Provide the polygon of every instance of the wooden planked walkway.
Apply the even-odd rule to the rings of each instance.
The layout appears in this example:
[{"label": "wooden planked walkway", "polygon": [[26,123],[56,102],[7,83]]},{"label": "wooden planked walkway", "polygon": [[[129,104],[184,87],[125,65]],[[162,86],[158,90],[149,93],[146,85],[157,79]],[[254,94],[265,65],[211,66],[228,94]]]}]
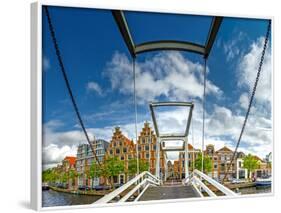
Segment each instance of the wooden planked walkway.
[{"label": "wooden planked walkway", "polygon": [[183,186],[162,186],[156,187],[158,186],[152,186],[148,187],[146,191],[144,193],[140,198],[139,201],[159,200],[168,199],[175,199],[186,198],[199,197],[198,193],[196,191],[193,187],[194,186],[185,186],[181,185]]}]

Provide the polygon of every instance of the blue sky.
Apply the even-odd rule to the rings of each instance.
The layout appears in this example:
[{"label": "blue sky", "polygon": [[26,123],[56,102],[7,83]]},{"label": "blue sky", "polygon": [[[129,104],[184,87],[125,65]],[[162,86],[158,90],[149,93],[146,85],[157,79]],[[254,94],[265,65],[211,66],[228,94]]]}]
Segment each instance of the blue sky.
[{"label": "blue sky", "polygon": [[[95,136],[99,138],[110,140],[113,128],[118,125],[129,138],[135,138],[134,131],[133,78],[131,59],[128,51],[115,23],[110,11],[104,10],[55,7],[50,7],[49,11],[51,15],[65,66],[75,97],[85,124],[91,137]],[[214,143],[217,149],[225,145],[233,147],[237,141],[251,90],[255,77],[267,24],[264,20],[252,19],[224,18],[219,32],[208,61],[208,74],[206,108],[206,135],[205,144]],[[202,125],[203,60],[201,56],[191,53],[171,51],[159,51],[138,55],[136,69],[138,113],[138,127],[139,131],[145,119],[150,121],[150,113],[147,106],[150,101],[195,101],[194,123],[194,145],[200,149]],[[65,155],[76,154],[76,146],[85,141],[69,98],[58,64],[48,28],[46,16],[43,10],[43,64],[42,68],[43,76],[43,120],[44,130],[43,153],[43,163],[47,167],[59,162]],[[188,16],[169,14],[134,12],[126,12],[126,16],[133,38],[137,43],[155,40],[171,39],[189,41],[204,44],[211,21],[211,17],[205,16]],[[241,151],[254,153],[264,157],[272,149],[271,126],[271,54],[270,47],[266,54],[265,63],[253,108],[241,147]],[[184,119],[181,110],[173,109],[161,113],[163,127],[172,130],[180,127]]]}]

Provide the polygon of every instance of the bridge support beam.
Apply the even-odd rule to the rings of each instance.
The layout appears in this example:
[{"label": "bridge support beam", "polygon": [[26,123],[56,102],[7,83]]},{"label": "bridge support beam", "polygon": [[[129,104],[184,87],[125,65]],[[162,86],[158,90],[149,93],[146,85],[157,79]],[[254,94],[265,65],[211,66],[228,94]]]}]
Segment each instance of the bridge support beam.
[{"label": "bridge support beam", "polygon": [[184,160],[185,164],[185,178],[188,178],[189,176],[189,167],[188,162],[189,164],[188,153],[188,140],[186,137],[184,144],[185,142],[184,147],[185,145],[185,151],[184,156],[185,154],[185,160],[184,158],[185,162]]},{"label": "bridge support beam", "polygon": [[156,174],[155,174],[157,178],[161,179],[160,178],[160,162],[161,164],[160,159],[160,140],[161,139],[157,138],[156,147]]}]

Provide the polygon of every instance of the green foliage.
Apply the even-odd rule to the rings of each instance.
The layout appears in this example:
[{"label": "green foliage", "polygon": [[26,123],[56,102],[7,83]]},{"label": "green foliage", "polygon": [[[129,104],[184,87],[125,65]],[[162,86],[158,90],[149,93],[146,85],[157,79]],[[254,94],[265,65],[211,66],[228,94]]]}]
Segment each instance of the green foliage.
[{"label": "green foliage", "polygon": [[61,176],[61,181],[62,183],[66,183],[68,179],[68,174],[66,173],[62,173]]},{"label": "green foliage", "polygon": [[[212,162],[209,156],[204,156],[204,157],[203,167],[204,173],[208,173],[211,172],[212,168]],[[199,153],[199,154],[195,161],[195,167],[196,169],[201,171],[202,167],[202,153]]]},{"label": "green foliage", "polygon": [[102,170],[102,166],[101,166],[98,164],[94,162],[95,163],[92,163],[91,167],[90,165],[89,176],[92,178],[94,178],[102,176],[103,172]]},{"label": "green foliage", "polygon": [[77,172],[73,169],[70,170],[68,175],[71,180],[74,181],[77,176],[78,176]]},{"label": "green foliage", "polygon": [[[135,175],[137,172],[137,159],[135,158],[133,158],[129,160],[128,165],[128,171],[129,175]],[[149,163],[147,161],[143,160],[139,160],[139,171],[140,173],[144,171],[148,171],[149,169]]]},{"label": "green foliage", "polygon": [[145,160],[140,160],[139,163],[139,167],[140,173],[144,171],[148,171],[149,169],[149,163]]},{"label": "green foliage", "polygon": [[119,174],[124,173],[125,168],[124,164],[125,163],[118,158],[116,157],[110,157],[106,159],[105,158],[104,164],[102,166],[100,170],[100,175],[105,177],[108,178],[110,177],[111,179],[111,185],[114,189],[113,178],[114,176],[118,176]]},{"label": "green foliage", "polygon": [[249,173],[255,170],[256,169],[258,169],[260,165],[259,161],[253,156],[250,154],[246,155],[243,159],[243,168],[247,169],[249,172]]},{"label": "green foliage", "polygon": [[111,177],[116,176],[124,172],[124,162],[119,159],[120,158],[114,157],[110,157],[106,159],[104,165],[104,170],[107,172],[104,172],[106,175]]},{"label": "green foliage", "polygon": [[42,172],[42,181],[45,182],[56,182],[59,178],[59,176],[53,168],[49,168],[51,169],[48,169]]},{"label": "green foliage", "polygon": [[51,182],[53,178],[53,170],[52,169],[48,169],[42,172],[42,181],[45,182]]}]

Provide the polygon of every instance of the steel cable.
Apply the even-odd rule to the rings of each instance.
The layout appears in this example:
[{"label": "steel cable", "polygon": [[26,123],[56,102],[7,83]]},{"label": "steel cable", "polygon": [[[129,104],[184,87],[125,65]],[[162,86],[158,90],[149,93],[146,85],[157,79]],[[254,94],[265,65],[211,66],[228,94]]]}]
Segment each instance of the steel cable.
[{"label": "steel cable", "polygon": [[48,22],[49,29],[51,34],[51,36],[56,53],[57,58],[59,63],[60,69],[63,75],[64,80],[73,106],[76,114],[78,118],[80,125],[83,131],[87,141],[93,153],[95,159],[98,163],[100,166],[100,163],[95,151],[90,141],[89,136],[87,132],[82,119],[76,102],[71,88],[63,62],[61,54],[57,41],[51,17],[47,6],[44,6]]}]

